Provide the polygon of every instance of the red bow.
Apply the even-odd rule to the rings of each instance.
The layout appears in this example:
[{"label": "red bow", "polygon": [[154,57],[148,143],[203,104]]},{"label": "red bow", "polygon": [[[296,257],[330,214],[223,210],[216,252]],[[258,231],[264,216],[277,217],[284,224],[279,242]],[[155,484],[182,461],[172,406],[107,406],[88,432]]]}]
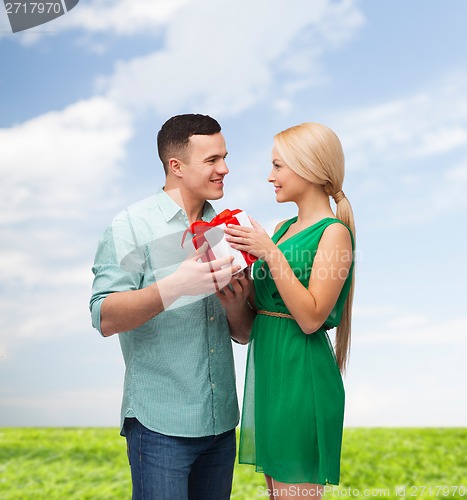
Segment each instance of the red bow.
[{"label": "red bow", "polygon": [[[210,229],[222,224],[226,224],[241,225],[235,216],[235,215],[243,211],[239,209],[232,210],[226,209],[217,215],[209,222],[201,220],[196,221],[191,224],[184,233],[182,240],[182,247],[188,233],[192,233],[193,237],[192,241],[195,248],[196,249],[200,248],[206,240],[204,234]],[[208,244],[208,250],[201,258],[205,263],[215,259],[215,257],[211,249]],[[242,251],[243,256],[248,265],[250,265],[257,260],[257,257],[251,255],[246,252]]]}]

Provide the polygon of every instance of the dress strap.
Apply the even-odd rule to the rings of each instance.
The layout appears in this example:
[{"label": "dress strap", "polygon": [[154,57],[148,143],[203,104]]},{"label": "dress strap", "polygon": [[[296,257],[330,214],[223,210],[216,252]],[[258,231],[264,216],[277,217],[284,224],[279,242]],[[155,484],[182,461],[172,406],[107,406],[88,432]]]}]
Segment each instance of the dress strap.
[{"label": "dress strap", "polygon": [[279,241],[292,224],[292,223],[296,222],[297,216],[296,216],[283,222],[279,229],[273,234],[272,238],[273,242],[277,244],[277,241]]},{"label": "dress strap", "polygon": [[264,310],[258,310],[257,313],[260,314],[274,317],[278,317],[290,319],[294,320],[293,316],[289,314]]}]

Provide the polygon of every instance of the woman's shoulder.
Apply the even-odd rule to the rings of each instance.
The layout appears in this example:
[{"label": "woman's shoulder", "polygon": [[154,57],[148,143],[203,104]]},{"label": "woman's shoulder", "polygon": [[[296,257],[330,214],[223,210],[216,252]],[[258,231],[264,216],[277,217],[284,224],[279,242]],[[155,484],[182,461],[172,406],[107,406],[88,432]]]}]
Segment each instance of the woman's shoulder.
[{"label": "woman's shoulder", "polygon": [[353,236],[348,226],[338,219],[330,219],[324,229],[322,234],[321,241],[330,245],[341,244],[353,246]]},{"label": "woman's shoulder", "polygon": [[278,223],[275,227],[273,232],[276,233],[288,219],[287,219],[285,220],[284,220]]},{"label": "woman's shoulder", "polygon": [[275,226],[273,234],[274,233],[275,233],[281,229],[284,224],[289,222],[292,221],[294,220],[292,219],[296,219],[296,217],[292,217],[294,218],[286,219],[280,222]]}]

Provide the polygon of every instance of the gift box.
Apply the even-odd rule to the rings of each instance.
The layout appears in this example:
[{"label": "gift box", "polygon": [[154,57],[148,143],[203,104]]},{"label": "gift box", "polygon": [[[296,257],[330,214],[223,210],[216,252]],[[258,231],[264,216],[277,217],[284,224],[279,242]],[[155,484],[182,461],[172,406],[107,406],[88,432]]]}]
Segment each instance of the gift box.
[{"label": "gift box", "polygon": [[[238,209],[232,210],[226,209],[220,213],[209,222],[201,220],[196,221],[190,225],[183,235],[182,242],[182,246],[187,254],[192,254],[206,242],[209,245],[207,251],[200,257],[203,262],[207,262],[230,255],[234,257],[233,265],[240,265],[242,270],[257,260],[257,257],[242,251],[232,248],[230,244],[226,241],[224,230],[228,224],[239,225],[247,227],[252,227],[251,223],[246,213]],[[192,235],[192,239],[187,239],[189,233]]]}]

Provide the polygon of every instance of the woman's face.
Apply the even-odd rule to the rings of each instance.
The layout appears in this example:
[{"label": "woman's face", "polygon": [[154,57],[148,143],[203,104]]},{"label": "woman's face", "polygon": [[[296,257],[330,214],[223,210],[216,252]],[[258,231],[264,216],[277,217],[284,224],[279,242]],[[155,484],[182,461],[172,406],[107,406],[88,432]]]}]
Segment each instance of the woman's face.
[{"label": "woman's face", "polygon": [[272,148],[272,170],[268,178],[268,181],[274,184],[276,196],[276,201],[280,203],[291,201],[297,201],[310,186],[309,182],[301,177],[290,168],[287,166],[278,153],[275,147]]}]

